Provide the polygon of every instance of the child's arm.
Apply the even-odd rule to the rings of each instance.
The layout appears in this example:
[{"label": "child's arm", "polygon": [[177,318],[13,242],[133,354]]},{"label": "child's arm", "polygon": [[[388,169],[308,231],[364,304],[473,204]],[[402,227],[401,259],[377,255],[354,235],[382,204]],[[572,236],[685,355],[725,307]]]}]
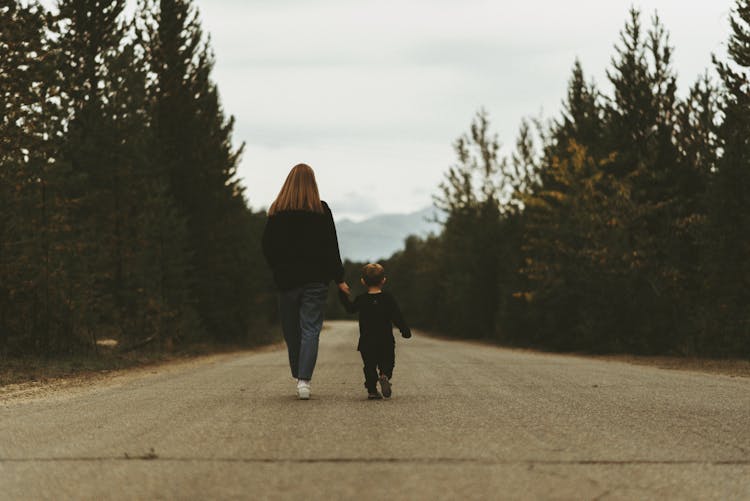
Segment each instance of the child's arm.
[{"label": "child's arm", "polygon": [[394,325],[399,329],[401,333],[403,338],[411,338],[411,332],[395,299],[391,295],[391,318]]},{"label": "child's arm", "polygon": [[348,313],[356,313],[359,309],[357,301],[352,302],[349,295],[339,289],[339,298],[342,305]]}]

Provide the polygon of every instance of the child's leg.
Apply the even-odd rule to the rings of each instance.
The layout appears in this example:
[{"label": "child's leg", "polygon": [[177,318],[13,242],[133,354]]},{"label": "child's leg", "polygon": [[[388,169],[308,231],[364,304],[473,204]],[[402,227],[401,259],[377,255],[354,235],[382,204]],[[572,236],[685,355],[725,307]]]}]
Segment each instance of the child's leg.
[{"label": "child's leg", "polygon": [[392,387],[390,381],[395,363],[395,343],[383,342],[378,349],[378,367],[380,374],[379,381],[382,393],[385,398],[390,398],[392,395]]},{"label": "child's leg", "polygon": [[378,376],[377,369],[378,361],[377,352],[373,352],[373,350],[362,350],[360,353],[364,364],[363,369],[365,380],[365,386],[370,394],[377,392],[377,384]]},{"label": "child's leg", "polygon": [[379,351],[378,367],[380,374],[385,375],[388,379],[392,379],[393,372],[395,365],[395,342],[384,343],[384,344]]}]

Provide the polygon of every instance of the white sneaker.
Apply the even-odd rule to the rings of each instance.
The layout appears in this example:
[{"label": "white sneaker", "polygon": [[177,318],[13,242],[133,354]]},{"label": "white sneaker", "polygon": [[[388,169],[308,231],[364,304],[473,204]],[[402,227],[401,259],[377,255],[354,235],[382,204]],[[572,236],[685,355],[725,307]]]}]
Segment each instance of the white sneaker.
[{"label": "white sneaker", "polygon": [[297,384],[297,394],[299,399],[304,400],[309,400],[311,393],[311,389],[310,382],[303,380],[299,380]]}]

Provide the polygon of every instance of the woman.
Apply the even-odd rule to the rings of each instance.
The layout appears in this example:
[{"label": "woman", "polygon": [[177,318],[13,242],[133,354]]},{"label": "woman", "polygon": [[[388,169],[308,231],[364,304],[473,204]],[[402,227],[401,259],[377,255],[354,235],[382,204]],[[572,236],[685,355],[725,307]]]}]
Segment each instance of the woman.
[{"label": "woman", "polygon": [[310,383],[317,358],[319,337],[322,326],[329,281],[334,280],[342,291],[349,292],[349,288],[343,279],[344,271],[341,261],[335,227],[331,211],[327,204],[321,201],[313,169],[305,164],[298,164],[292,169],[276,199],[270,206],[262,241],[264,255],[272,270],[275,282],[280,292],[280,313],[283,333],[287,346],[292,377],[297,380],[297,394],[300,399],[309,399],[311,391]]}]

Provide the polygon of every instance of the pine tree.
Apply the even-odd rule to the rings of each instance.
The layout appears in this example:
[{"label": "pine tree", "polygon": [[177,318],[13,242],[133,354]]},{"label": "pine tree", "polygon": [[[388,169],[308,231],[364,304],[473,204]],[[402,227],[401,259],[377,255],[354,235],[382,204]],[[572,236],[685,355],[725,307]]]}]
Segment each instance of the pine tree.
[{"label": "pine tree", "polygon": [[[522,197],[524,207],[522,245],[523,264],[520,268],[525,281],[516,292],[516,297],[524,301],[530,309],[527,328],[536,334],[533,342],[561,349],[582,349],[605,350],[623,344],[622,336],[607,323],[607,316],[612,314],[612,308],[602,302],[601,290],[613,288],[622,281],[622,270],[626,265],[615,255],[621,244],[621,227],[627,225],[622,213],[623,199],[629,192],[626,186],[618,182],[607,172],[613,160],[605,140],[607,132],[601,96],[593,83],[587,83],[580,62],[575,61],[561,118],[551,124],[549,132],[543,135],[544,146],[542,159],[539,163],[538,184]],[[591,315],[592,311],[607,312],[601,316]],[[601,337],[603,332],[609,333],[609,337]]]},{"label": "pine tree", "polygon": [[555,185],[556,178],[552,164],[568,157],[576,148],[571,149],[571,145],[585,148],[589,155],[596,157],[604,157],[607,153],[604,139],[605,127],[600,94],[593,83],[587,83],[582,66],[576,59],[568,85],[567,96],[563,103],[563,110],[562,117],[551,124],[550,131],[546,135],[543,154],[538,168],[537,179],[537,189],[542,188],[547,191],[564,191],[566,187]]},{"label": "pine tree", "polygon": [[678,113],[676,119],[676,142],[679,153],[679,165],[683,172],[679,179],[680,184],[676,186],[688,214],[705,214],[705,197],[710,175],[715,171],[718,153],[717,126],[719,115],[718,103],[719,91],[708,75],[704,75],[696,81],[686,99],[678,104]]},{"label": "pine tree", "polygon": [[220,340],[245,340],[258,308],[252,305],[255,294],[251,269],[259,265],[254,234],[248,231],[257,217],[247,209],[242,190],[236,178],[236,167],[243,148],[233,149],[231,139],[234,122],[232,118],[227,120],[221,107],[217,88],[211,78],[214,61],[209,44],[202,32],[197,11],[189,0],[160,0],[151,29],[152,67],[157,79],[151,90],[152,112],[158,160],[165,167],[169,181],[169,189],[186,221],[192,258],[190,263],[193,271],[192,294],[197,300],[196,307],[207,333]]},{"label": "pine tree", "polygon": [[676,97],[676,78],[671,65],[672,53],[668,35],[656,14],[650,29],[644,36],[638,11],[632,9],[629,22],[625,26],[609,78],[615,89],[615,94],[607,109],[606,134],[608,149],[616,155],[609,168],[620,180],[629,184],[633,204],[632,225],[629,229],[629,254],[639,257],[632,262],[632,279],[623,293],[625,298],[637,297],[641,303],[635,310],[640,313],[634,326],[634,342],[647,351],[662,350],[664,346],[677,344],[674,336],[680,336],[678,298],[680,288],[679,271],[671,260],[670,253],[674,246],[674,225],[682,216],[678,190],[687,171],[680,168],[680,158],[675,138],[678,103]]},{"label": "pine tree", "polygon": [[37,2],[23,4],[13,1],[2,1],[0,7],[3,24],[0,33],[0,351],[43,352],[52,346],[68,344],[70,340],[61,338],[55,331],[59,325],[55,318],[56,300],[54,281],[60,270],[54,258],[55,236],[60,226],[59,211],[52,187],[60,177],[56,163],[65,116],[62,109],[58,56],[51,48],[52,19]]},{"label": "pine tree", "polygon": [[[508,222],[518,211],[518,197],[514,194],[531,183],[527,166],[534,161],[528,136],[519,138],[519,154],[513,163],[499,156],[500,145],[496,135],[491,133],[489,119],[485,111],[480,111],[473,120],[469,132],[458,138],[454,144],[457,161],[449,170],[440,188],[441,193],[435,199],[436,206],[446,215],[443,232],[439,241],[440,248],[437,269],[440,296],[437,301],[440,306],[435,313],[436,321],[442,323],[448,331],[467,337],[495,337],[498,330],[498,307],[510,293],[514,285],[500,279],[516,272],[517,264],[507,250],[517,245],[507,231]],[[455,315],[456,310],[464,313],[461,317]]]},{"label": "pine tree", "polygon": [[496,184],[499,173],[503,170],[502,160],[499,156],[500,144],[496,135],[491,135],[489,128],[489,119],[486,111],[482,110],[476,114],[470,128],[470,133],[464,134],[453,143],[458,162],[450,167],[439,187],[440,194],[434,198],[436,206],[450,216],[462,213],[471,213],[484,203],[495,203],[498,191]]},{"label": "pine tree", "polygon": [[677,157],[671,138],[676,105],[676,77],[671,66],[672,49],[666,32],[658,17],[654,17],[652,27],[644,37],[639,11],[633,9],[621,35],[621,46],[616,47],[617,55],[613,60],[608,76],[616,92],[607,109],[607,139],[609,151],[617,152],[617,158],[611,167],[617,175],[633,178],[634,196],[647,203],[663,200],[669,188]]},{"label": "pine tree", "polygon": [[552,132],[553,145],[557,150],[546,153],[550,156],[563,156],[567,153],[571,141],[575,141],[578,145],[584,146],[594,152],[601,148],[603,136],[603,111],[599,92],[594,84],[586,81],[584,72],[580,61],[576,60],[568,86],[567,97],[563,104],[563,117],[554,124]]},{"label": "pine tree", "polygon": [[126,35],[122,18],[125,5],[125,0],[61,0],[58,4],[56,29],[57,47],[62,59],[61,74],[66,75],[63,90],[68,122],[59,166],[71,172],[55,189],[55,196],[62,200],[66,219],[72,223],[57,237],[61,240],[58,255],[63,273],[57,286],[64,296],[63,303],[70,305],[61,315],[68,330],[95,341],[97,334],[118,335],[111,328],[117,324],[118,265],[121,254],[115,234],[120,227],[117,208],[121,195],[115,179],[123,176],[123,168],[115,157],[119,141],[109,107],[117,88],[116,75],[110,74],[110,66],[116,66],[120,45]]},{"label": "pine tree", "polygon": [[113,152],[113,158],[120,169],[113,172],[112,189],[116,194],[113,204],[114,215],[115,285],[119,322],[127,341],[156,338],[161,346],[170,347],[176,340],[188,340],[199,335],[199,326],[190,293],[190,268],[186,224],[169,191],[167,172],[151,155],[157,148],[149,119],[148,90],[149,53],[142,24],[142,11],[129,23],[128,40],[108,69],[116,78],[117,92],[113,91],[107,110],[111,114],[114,135],[120,139]]},{"label": "pine tree", "polygon": [[728,51],[731,62],[720,62],[714,59],[724,87],[722,96],[721,109],[724,119],[718,130],[719,145],[722,153],[717,162],[709,197],[708,266],[710,273],[712,297],[716,299],[716,309],[713,327],[717,332],[715,342],[726,353],[737,353],[750,354],[750,317],[747,306],[750,301],[750,241],[746,233],[750,225],[750,120],[750,1],[738,0],[731,18],[732,31],[728,46]]},{"label": "pine tree", "polygon": [[618,311],[631,311],[626,301],[611,302],[618,294],[617,288],[627,280],[627,263],[622,262],[622,250],[628,225],[628,187],[606,171],[608,159],[597,159],[589,155],[585,147],[571,141],[566,155],[549,158],[545,174],[546,183],[525,197],[523,249],[525,260],[522,270],[527,279],[528,288],[517,293],[532,307],[534,342],[558,349],[578,349],[600,351],[626,348],[629,341],[624,335],[630,323],[623,324]]},{"label": "pine tree", "polygon": [[706,322],[706,288],[704,258],[706,223],[708,208],[707,192],[711,177],[716,168],[718,145],[716,134],[719,114],[718,107],[718,90],[708,76],[704,75],[693,85],[687,98],[679,103],[676,121],[676,143],[679,153],[678,165],[681,172],[675,187],[675,219],[672,228],[672,236],[667,243],[671,244],[667,251],[675,276],[675,294],[681,309],[682,352],[692,354],[706,353],[709,344],[703,326]]}]

